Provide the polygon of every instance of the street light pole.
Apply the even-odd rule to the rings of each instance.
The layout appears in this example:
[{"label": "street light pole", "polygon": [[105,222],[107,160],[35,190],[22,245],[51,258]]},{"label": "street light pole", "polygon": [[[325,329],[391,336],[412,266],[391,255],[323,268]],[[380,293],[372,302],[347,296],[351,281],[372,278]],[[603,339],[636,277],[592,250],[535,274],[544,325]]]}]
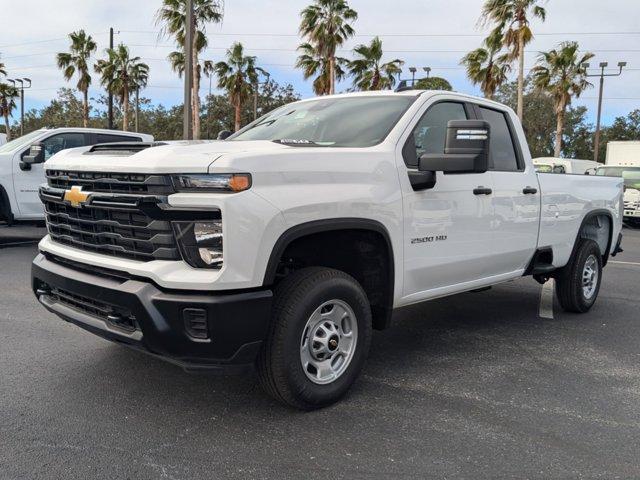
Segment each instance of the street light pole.
[{"label": "street light pole", "polygon": [[193,0],[186,0],[186,33],[184,43],[185,69],[184,99],[183,132],[183,139],[187,140],[191,140],[193,135],[192,124],[192,93],[198,94],[192,91],[193,83],[193,51],[194,23],[194,9]]},{"label": "street light pole", "polygon": [[257,120],[258,116],[257,112],[258,108],[258,89],[260,85],[265,85],[269,82],[270,76],[270,74],[266,73],[265,72],[266,79],[267,80],[261,83],[257,81],[254,87],[254,121]]},{"label": "street light pole", "polygon": [[[605,74],[605,70],[608,66],[608,62],[601,62],[599,65],[600,73],[596,74],[587,74],[586,77],[600,77],[599,90],[598,104],[596,128],[594,143],[594,161],[599,162],[599,154],[601,130],[601,119],[603,99],[604,83],[604,77],[613,77],[621,75],[624,67],[626,68],[627,62],[619,62],[618,65],[619,69],[618,73]],[[584,63],[583,66],[586,70],[590,67],[590,63]]]}]

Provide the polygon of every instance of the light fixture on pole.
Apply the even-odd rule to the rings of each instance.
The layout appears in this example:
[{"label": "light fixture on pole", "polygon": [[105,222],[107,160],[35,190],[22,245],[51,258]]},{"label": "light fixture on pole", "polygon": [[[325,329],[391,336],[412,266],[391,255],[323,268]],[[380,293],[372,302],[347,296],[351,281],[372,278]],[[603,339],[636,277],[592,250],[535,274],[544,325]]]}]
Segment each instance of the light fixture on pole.
[{"label": "light fixture on pole", "polygon": [[[627,66],[627,62],[619,62],[617,65],[620,70],[616,73],[605,74],[605,70],[608,66],[608,62],[601,62],[599,65],[600,73],[594,74],[590,74],[586,73],[586,77],[600,77],[599,93],[597,117],[597,121],[594,144],[594,161],[599,161],[600,134],[601,132],[601,120],[604,86],[604,77],[614,77],[622,75],[623,68]],[[586,71],[590,67],[590,63],[583,63],[582,65]]]},{"label": "light fixture on pole", "polygon": [[423,67],[423,71],[425,71],[427,76],[425,77],[428,79],[430,77],[431,67]]}]

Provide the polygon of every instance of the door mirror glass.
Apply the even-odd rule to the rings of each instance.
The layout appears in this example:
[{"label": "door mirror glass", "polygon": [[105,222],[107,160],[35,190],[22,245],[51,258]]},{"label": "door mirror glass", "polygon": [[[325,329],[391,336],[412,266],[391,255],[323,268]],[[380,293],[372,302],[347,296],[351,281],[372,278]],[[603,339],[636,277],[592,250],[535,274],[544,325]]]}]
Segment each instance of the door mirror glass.
[{"label": "door mirror glass", "polygon": [[23,156],[22,161],[26,164],[31,165],[40,163],[44,163],[45,159],[44,158],[44,149],[42,143],[34,143],[30,148],[27,154]]},{"label": "door mirror glass", "polygon": [[449,173],[485,173],[488,169],[490,138],[490,126],[488,122],[481,120],[453,120],[448,122],[445,143],[445,154],[425,154],[420,157],[419,170]]}]

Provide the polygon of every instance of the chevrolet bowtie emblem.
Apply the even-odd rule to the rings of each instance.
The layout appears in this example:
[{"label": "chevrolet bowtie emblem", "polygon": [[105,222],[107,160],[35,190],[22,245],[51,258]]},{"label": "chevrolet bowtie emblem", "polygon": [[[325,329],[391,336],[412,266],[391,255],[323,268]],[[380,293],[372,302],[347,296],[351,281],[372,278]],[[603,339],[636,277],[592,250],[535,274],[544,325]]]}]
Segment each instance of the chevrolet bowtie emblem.
[{"label": "chevrolet bowtie emblem", "polygon": [[90,194],[83,192],[81,186],[72,186],[70,190],[66,190],[64,196],[64,201],[69,202],[71,206],[77,208],[84,204],[88,199]]}]

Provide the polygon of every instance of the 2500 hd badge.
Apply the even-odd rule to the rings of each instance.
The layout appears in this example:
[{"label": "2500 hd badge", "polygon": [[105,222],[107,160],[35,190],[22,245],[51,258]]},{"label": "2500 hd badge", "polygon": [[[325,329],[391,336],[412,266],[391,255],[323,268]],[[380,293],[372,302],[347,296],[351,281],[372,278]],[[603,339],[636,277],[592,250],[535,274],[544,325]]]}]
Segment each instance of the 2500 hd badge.
[{"label": "2500 hd badge", "polygon": [[428,243],[443,241],[447,241],[447,235],[439,235],[435,236],[430,236],[424,237],[414,238],[411,240],[411,244]]}]

